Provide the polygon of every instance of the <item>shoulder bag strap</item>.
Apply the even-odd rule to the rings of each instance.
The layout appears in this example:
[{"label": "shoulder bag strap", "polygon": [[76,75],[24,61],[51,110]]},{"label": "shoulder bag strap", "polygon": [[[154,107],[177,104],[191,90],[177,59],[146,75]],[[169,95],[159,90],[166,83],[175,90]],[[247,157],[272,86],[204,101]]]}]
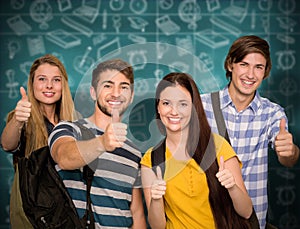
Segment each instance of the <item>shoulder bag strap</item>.
[{"label": "shoulder bag strap", "polygon": [[224,118],[222,112],[220,108],[220,104],[219,91],[211,93],[212,106],[213,108],[215,118],[217,125],[218,130],[220,135],[223,136],[231,145],[229,137],[225,123]]},{"label": "shoulder bag strap", "polygon": [[163,175],[165,171],[165,158],[166,142],[166,138],[165,138],[161,141],[152,149],[151,156],[152,169],[156,175],[156,167],[159,166],[160,166],[162,174]]}]

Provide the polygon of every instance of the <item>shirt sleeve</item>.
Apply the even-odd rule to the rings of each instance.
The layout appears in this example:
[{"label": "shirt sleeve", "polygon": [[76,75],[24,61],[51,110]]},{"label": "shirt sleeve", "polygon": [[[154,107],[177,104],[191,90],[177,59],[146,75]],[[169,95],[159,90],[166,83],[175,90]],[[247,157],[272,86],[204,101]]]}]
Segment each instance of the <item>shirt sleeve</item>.
[{"label": "shirt sleeve", "polygon": [[142,164],[140,165],[143,165],[147,167],[152,168],[151,157],[152,147],[149,149],[148,149],[142,158],[140,163]]},{"label": "shirt sleeve", "polygon": [[62,121],[55,126],[48,139],[48,144],[51,150],[53,145],[55,141],[62,137],[71,137],[75,139],[81,139],[81,133],[80,128],[76,125],[70,122],[64,121]]},{"label": "shirt sleeve", "polygon": [[224,160],[225,161],[231,158],[235,157],[237,158],[241,168],[242,168],[242,163],[239,159],[234,150],[231,146],[227,141],[226,139],[221,136],[217,134],[213,134],[216,148],[217,158],[218,164],[220,164],[220,157],[223,156]]},{"label": "shirt sleeve", "polygon": [[286,129],[288,132],[288,120],[286,115],[282,107],[281,106],[272,104],[274,106],[272,114],[270,116],[270,123],[271,127],[269,129],[270,132],[269,133],[271,145],[272,148],[275,149],[275,144],[274,146],[276,136],[278,135],[280,128],[280,121],[283,117],[286,121]]}]

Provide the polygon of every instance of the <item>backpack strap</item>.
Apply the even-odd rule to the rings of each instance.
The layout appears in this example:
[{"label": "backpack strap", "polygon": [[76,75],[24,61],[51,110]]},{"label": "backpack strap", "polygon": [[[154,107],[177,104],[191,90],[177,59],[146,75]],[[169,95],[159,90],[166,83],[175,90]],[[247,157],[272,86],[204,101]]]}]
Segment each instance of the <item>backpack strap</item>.
[{"label": "backpack strap", "polygon": [[224,118],[222,112],[220,108],[220,104],[219,91],[217,91],[212,93],[211,94],[212,105],[213,109],[215,118],[217,125],[218,130],[220,135],[224,137],[231,145],[229,137],[225,123]]},{"label": "backpack strap", "polygon": [[[98,161],[96,158],[95,160],[88,164],[83,167],[83,177],[86,181],[87,190],[86,195],[87,200],[86,209],[85,213],[82,219],[84,224],[86,228],[92,229],[95,228],[95,222],[93,212],[91,206],[90,190],[91,188],[93,178],[95,169],[96,169]],[[82,135],[82,140],[88,140],[94,138],[95,136],[92,131],[78,122],[74,123],[80,128]]]},{"label": "backpack strap", "polygon": [[156,175],[156,168],[158,165],[161,169],[162,175],[164,174],[165,170],[165,158],[166,142],[166,138],[165,138],[162,140],[152,149],[151,156],[152,169]]}]

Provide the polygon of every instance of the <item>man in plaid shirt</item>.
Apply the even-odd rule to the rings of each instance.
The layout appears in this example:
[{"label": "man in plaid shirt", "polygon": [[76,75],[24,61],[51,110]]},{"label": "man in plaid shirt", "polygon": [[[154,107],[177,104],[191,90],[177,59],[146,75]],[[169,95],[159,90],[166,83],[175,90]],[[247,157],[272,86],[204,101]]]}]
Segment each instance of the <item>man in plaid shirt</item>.
[{"label": "man in plaid shirt", "polygon": [[[232,45],[226,58],[224,65],[229,83],[224,89],[219,91],[220,107],[223,115],[230,140],[233,147],[243,164],[242,173],[245,184],[254,206],[260,225],[261,229],[266,228],[266,221],[268,204],[267,191],[268,161],[268,147],[269,145],[275,149],[280,163],[285,166],[292,167],[297,161],[299,157],[299,149],[293,142],[293,136],[288,131],[287,118],[283,108],[267,99],[260,96],[257,90],[263,80],[268,77],[272,66],[268,42],[256,36],[251,35],[238,38]],[[208,120],[212,127],[212,131],[218,133],[217,127],[213,111],[210,94],[203,94],[201,97]]]}]

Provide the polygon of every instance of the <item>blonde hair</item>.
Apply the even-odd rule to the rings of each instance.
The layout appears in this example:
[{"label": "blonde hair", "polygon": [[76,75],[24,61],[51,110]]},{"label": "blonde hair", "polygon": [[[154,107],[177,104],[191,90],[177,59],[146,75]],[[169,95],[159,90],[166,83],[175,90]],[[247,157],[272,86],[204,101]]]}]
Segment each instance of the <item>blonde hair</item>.
[{"label": "blonde hair", "polygon": [[[63,120],[72,121],[75,119],[75,114],[74,105],[72,97],[68,83],[68,76],[64,66],[58,58],[49,54],[47,54],[39,58],[34,61],[31,67],[27,85],[27,93],[28,98],[31,103],[31,115],[28,121],[25,129],[26,143],[25,152],[25,156],[28,156],[33,151],[44,146],[48,145],[48,132],[45,123],[45,116],[40,106],[39,101],[35,98],[33,88],[33,84],[35,72],[40,65],[48,63],[49,64],[58,67],[61,73],[62,79],[62,95],[60,100],[56,102],[56,108],[55,112],[59,120]],[[9,120],[14,112],[14,111],[12,111],[8,118]]]}]

